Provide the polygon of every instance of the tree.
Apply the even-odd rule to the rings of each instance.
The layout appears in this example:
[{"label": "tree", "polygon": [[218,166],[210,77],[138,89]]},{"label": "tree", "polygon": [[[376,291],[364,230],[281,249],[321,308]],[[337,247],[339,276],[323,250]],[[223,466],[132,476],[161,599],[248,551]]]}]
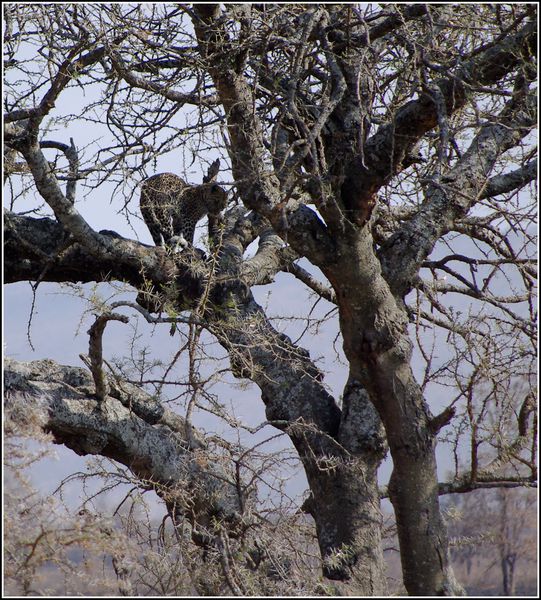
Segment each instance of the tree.
[{"label": "tree", "polygon": [[[477,594],[487,594],[487,573],[490,569],[499,570],[501,576],[490,586],[505,596],[513,596],[517,595],[517,583],[521,588],[518,593],[528,595],[536,584],[534,580],[536,547],[536,524],[537,518],[535,493],[531,490],[500,488],[496,490],[481,490],[474,493],[460,496],[456,506],[462,519],[454,529],[454,535],[459,536],[453,551],[458,563],[465,563],[470,585],[475,585]],[[484,549],[479,553],[479,546]]]},{"label": "tree", "polygon": [[[126,321],[126,307],[152,323],[168,323],[192,353],[204,332],[216,340],[229,356],[231,373],[259,387],[269,424],[290,436],[308,481],[309,495],[302,509],[313,517],[323,573],[333,590],[344,594],[385,595],[380,497],[388,495],[394,507],[405,587],[412,596],[461,594],[449,561],[448,539],[438,495],[500,485],[532,485],[536,481],[534,395],[529,388],[511,427],[501,428],[499,464],[489,466],[477,459],[487,411],[473,412],[472,391],[477,377],[496,370],[502,386],[519,376],[534,386],[535,322],[535,204],[530,184],[536,179],[536,9],[530,4],[446,5],[5,5],[6,97],[4,114],[5,174],[11,187],[9,211],[4,216],[6,282],[125,282],[154,301],[115,302],[97,308],[86,371],[52,364],[7,362],[8,415],[20,423],[30,409],[43,429],[80,454],[107,455],[129,468],[142,486],[154,486],[177,528],[188,518],[202,552],[215,552],[230,592],[246,593],[241,577],[231,572],[255,561],[258,519],[254,478],[244,479],[246,464],[222,453],[219,463],[201,459],[209,443],[185,420],[118,372],[105,374],[101,335],[110,319]],[[127,216],[136,210],[133,182],[142,180],[158,155],[191,145],[194,159],[208,166],[219,153],[232,178],[219,182],[235,192],[206,252],[192,247],[177,253],[91,228],[77,207],[82,181],[94,200],[113,181],[116,194],[125,189]],[[338,326],[349,373],[340,400],[326,388],[322,370],[299,343],[280,331],[254,298],[253,288],[272,283],[281,270],[294,276],[338,311]],[[446,482],[438,482],[436,445],[441,429],[456,423],[442,439],[458,446],[466,434],[472,444],[470,468]],[[107,124],[109,145],[98,150],[83,163],[75,137],[68,143],[57,139],[59,125]],[[20,207],[26,189],[40,196],[55,216],[36,218]],[[394,469],[386,490],[378,489],[377,471],[388,450]],[[188,375],[194,399],[206,391],[193,360]],[[500,402],[496,383],[483,400],[483,406]],[[451,385],[455,395],[438,407],[438,394]],[[75,111],[69,101],[78,88],[85,93]],[[414,355],[424,364],[418,379],[412,362]],[[255,257],[245,252],[257,240]]]}]

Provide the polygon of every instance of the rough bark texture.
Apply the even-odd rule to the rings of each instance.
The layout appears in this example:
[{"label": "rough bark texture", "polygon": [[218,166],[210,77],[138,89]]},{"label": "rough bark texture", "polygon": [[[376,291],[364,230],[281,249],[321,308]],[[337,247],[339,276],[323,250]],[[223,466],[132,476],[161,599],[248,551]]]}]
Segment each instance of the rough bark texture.
[{"label": "rough bark texture", "polygon": [[183,419],[137,387],[125,382],[111,381],[111,393],[100,402],[95,396],[93,379],[86,369],[61,365],[50,360],[34,361],[28,364],[7,358],[4,373],[5,407],[8,431],[14,424],[20,432],[36,426],[53,435],[55,443],[63,444],[80,455],[99,455],[113,459],[124,465],[147,486],[151,486],[166,502],[177,516],[187,518],[200,526],[210,527],[214,519],[223,520],[233,530],[242,525],[242,502],[234,481],[220,466],[200,461],[197,452],[205,448],[204,437]]}]

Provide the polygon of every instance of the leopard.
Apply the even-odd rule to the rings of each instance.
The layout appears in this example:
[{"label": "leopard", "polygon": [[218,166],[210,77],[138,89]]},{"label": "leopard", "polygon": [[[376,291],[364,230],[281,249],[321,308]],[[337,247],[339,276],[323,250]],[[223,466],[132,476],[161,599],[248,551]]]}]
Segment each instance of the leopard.
[{"label": "leopard", "polygon": [[208,216],[209,224],[209,231],[211,236],[216,232],[222,211],[226,208],[228,197],[227,192],[220,186],[214,182],[218,167],[215,161],[201,185],[190,185],[179,176],[173,173],[162,173],[154,175],[144,180],[141,185],[140,206],[141,213],[156,246],[162,246],[176,251],[193,245],[196,225],[203,217]]},{"label": "leopard", "polygon": [[[141,183],[140,202],[141,213],[155,244],[182,260],[183,256],[204,258],[206,253],[193,247],[196,224],[204,217],[208,216],[209,245],[212,249],[219,238],[220,225],[222,221],[222,213],[226,208],[228,200],[228,193],[215,182],[219,167],[219,160],[215,160],[210,167],[201,185],[189,184],[179,176],[173,173],[160,173],[147,178]],[[167,302],[167,292],[150,285],[148,289],[140,290],[136,302],[150,312],[162,312]]]}]

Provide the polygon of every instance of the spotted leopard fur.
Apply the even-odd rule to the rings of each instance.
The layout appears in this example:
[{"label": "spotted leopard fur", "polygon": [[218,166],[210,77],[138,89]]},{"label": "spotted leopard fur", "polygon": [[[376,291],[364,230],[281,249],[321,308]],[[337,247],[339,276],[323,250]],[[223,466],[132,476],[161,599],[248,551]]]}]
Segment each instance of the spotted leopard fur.
[{"label": "spotted leopard fur", "polygon": [[181,246],[193,245],[196,224],[207,214],[209,218],[209,228],[211,232],[216,226],[221,211],[227,206],[227,193],[218,185],[212,181],[198,185],[187,184],[181,177],[172,173],[162,173],[150,177],[143,181],[141,186],[140,207],[142,215],[156,245],[177,248]]}]

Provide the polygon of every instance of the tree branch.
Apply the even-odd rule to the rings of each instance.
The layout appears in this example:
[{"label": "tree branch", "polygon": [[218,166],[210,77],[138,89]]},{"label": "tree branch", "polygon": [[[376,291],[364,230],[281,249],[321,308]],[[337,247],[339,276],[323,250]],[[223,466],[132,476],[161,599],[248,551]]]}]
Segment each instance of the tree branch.
[{"label": "tree branch", "polygon": [[509,193],[520,189],[536,179],[537,175],[537,158],[515,170],[504,174],[495,176],[488,180],[482,193],[480,194],[479,199],[490,198],[503,194]]},{"label": "tree branch", "polygon": [[114,252],[97,257],[89,252],[87,248],[74,241],[68,246],[65,242],[65,231],[60,223],[48,218],[36,218],[4,212],[4,274],[6,283],[21,281],[81,282],[118,280],[127,282],[136,287],[140,287],[148,279],[157,285],[169,283],[178,273],[178,269],[162,248],[146,246],[135,241],[122,238],[113,232],[95,233],[105,239],[105,247],[114,247]]},{"label": "tree branch", "polygon": [[[391,123],[383,125],[367,142],[364,153],[366,158],[364,164],[360,157],[354,157],[347,169],[343,189],[346,205],[353,207],[361,205],[370,198],[401,169],[408,152],[420,140],[422,136],[438,124],[438,112],[437,103],[430,93],[424,93],[416,100],[412,100],[399,109]],[[536,55],[536,24],[530,21],[517,34],[507,37],[498,44],[480,53],[468,61],[453,76],[441,79],[433,84],[439,88],[448,117],[467,103],[467,88],[471,85],[489,85],[495,83],[522,63],[525,55]]]},{"label": "tree branch", "polygon": [[455,221],[466,214],[485,193],[488,177],[498,157],[516,144],[529,133],[530,129],[535,123],[535,99],[531,96],[527,95],[519,99],[512,98],[504,108],[498,120],[483,125],[466,152],[452,169],[439,182],[434,179],[426,181],[425,199],[416,215],[396,231],[380,248],[379,255],[385,276],[394,293],[400,296],[406,295],[410,289],[421,265],[442,235],[451,230]]},{"label": "tree branch", "polygon": [[15,426],[19,431],[28,431],[30,423],[53,435],[56,443],[62,443],[80,455],[98,455],[113,459],[129,468],[141,481],[144,486],[151,485],[159,496],[169,503],[181,507],[185,516],[206,527],[216,519],[237,527],[242,519],[240,499],[234,477],[230,478],[218,462],[198,460],[197,450],[204,447],[204,443],[193,444],[193,440],[203,439],[197,431],[188,437],[186,425],[181,417],[174,415],[142,390],[124,382],[112,384],[114,396],[106,396],[100,404],[101,411],[94,396],[92,377],[85,369],[60,365],[50,360],[36,361],[28,363],[20,362],[7,358],[4,376],[7,428]]},{"label": "tree branch", "polygon": [[129,322],[126,316],[113,313],[106,313],[98,316],[88,332],[89,336],[89,348],[90,366],[95,386],[95,394],[97,399],[102,403],[108,394],[108,386],[103,368],[102,340],[105,327],[108,321],[113,320],[120,321],[124,323]]},{"label": "tree branch", "polygon": [[207,68],[213,80],[226,114],[229,134],[235,151],[231,156],[233,173],[244,203],[250,208],[258,212],[270,221],[274,229],[282,238],[287,239],[300,254],[320,258],[325,254],[331,255],[333,246],[325,225],[313,210],[304,205],[299,205],[281,197],[279,179],[265,168],[266,156],[261,123],[255,111],[251,90],[242,73],[238,71],[225,23],[220,18],[220,6],[215,4],[195,4],[194,9],[194,25],[203,58],[207,61]]}]

